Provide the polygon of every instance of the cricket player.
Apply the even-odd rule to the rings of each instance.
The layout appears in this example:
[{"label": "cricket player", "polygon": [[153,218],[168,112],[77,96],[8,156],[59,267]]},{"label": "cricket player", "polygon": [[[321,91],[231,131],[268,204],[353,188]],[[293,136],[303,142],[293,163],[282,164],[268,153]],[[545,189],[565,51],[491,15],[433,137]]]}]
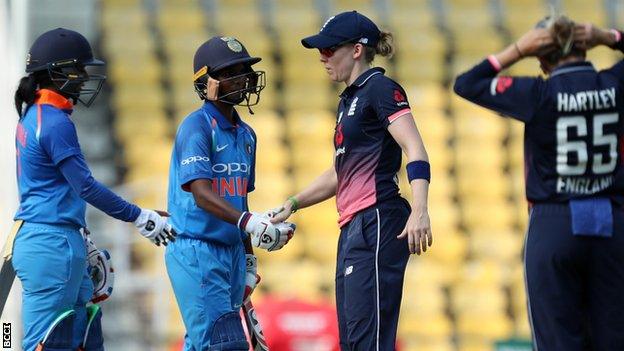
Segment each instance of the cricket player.
[{"label": "cricket player", "polygon": [[26,63],[27,76],[23,77],[15,94],[15,105],[19,118],[16,133],[17,180],[21,204],[15,216],[17,234],[12,249],[12,265],[23,286],[22,313],[24,336],[22,346],[25,351],[42,350],[73,351],[80,347],[86,350],[104,350],[100,323],[101,313],[98,308],[90,308],[91,314],[87,315],[86,304],[93,298],[93,284],[87,270],[87,248],[80,229],[85,227],[85,211],[87,202],[115,218],[135,224],[141,234],[158,245],[174,239],[175,233],[160,214],[151,210],[142,209],[122,199],[93,178],[80,148],[74,124],[70,118],[75,104],[79,101],[88,107],[99,92],[105,77],[100,75],[89,75],[90,66],[101,66],[105,63],[94,58],[89,43],[82,35],[74,31],[58,28],[44,33],[36,39],[29,51]]},{"label": "cricket player", "polygon": [[[318,49],[320,61],[332,81],[344,83],[336,116],[334,165],[299,193],[286,200],[273,218],[275,222],[285,220],[294,211],[323,201],[335,195],[339,216],[340,233],[336,271],[336,294],[341,350],[394,350],[402,295],[404,275],[410,253],[420,253],[432,245],[432,235],[427,207],[428,187],[431,175],[427,154],[413,118],[405,91],[400,85],[384,75],[385,69],[371,66],[375,56],[389,56],[393,53],[392,34],[382,31],[367,17],[355,11],[338,14],[328,19],[318,34],[302,39],[303,47]],[[402,151],[408,157],[407,172],[412,191],[413,208],[399,194],[397,174],[401,166]]]},{"label": "cricket player", "polygon": [[[620,61],[610,68],[598,72],[586,58],[586,51],[598,45],[604,45],[623,52],[624,42],[620,31],[599,29],[589,24],[577,24],[563,16],[547,18],[502,51],[491,56],[457,78],[454,88],[457,94],[480,105],[525,123],[524,137],[526,193],[530,206],[530,215],[525,245],[525,280],[528,298],[528,311],[535,349],[552,351],[611,350],[624,350],[624,301],[621,297],[624,286],[624,229],[622,161],[624,61]],[[537,57],[547,78],[498,76],[499,72],[526,57]]]},{"label": "cricket player", "polygon": [[178,129],[171,158],[168,200],[172,226],[179,234],[179,239],[167,247],[165,258],[167,269],[186,329],[184,351],[220,350],[249,350],[239,314],[243,300],[251,294],[258,280],[256,258],[253,254],[253,245],[270,251],[282,248],[294,233],[294,224],[272,224],[267,217],[248,211],[247,194],[254,190],[256,149],[256,136],[252,129],[242,121],[234,105],[250,107],[258,103],[261,90],[265,87],[265,72],[252,70],[252,66],[262,59],[250,55],[236,38],[216,36],[199,46],[194,58],[194,87],[204,104],[185,118]]}]

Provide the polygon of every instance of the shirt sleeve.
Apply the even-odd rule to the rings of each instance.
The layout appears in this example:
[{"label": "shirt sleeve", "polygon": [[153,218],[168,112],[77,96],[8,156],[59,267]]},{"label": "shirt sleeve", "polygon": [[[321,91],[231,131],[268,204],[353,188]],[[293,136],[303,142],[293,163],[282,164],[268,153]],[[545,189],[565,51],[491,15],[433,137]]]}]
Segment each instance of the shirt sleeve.
[{"label": "shirt sleeve", "polygon": [[[55,165],[59,165],[65,158],[76,155],[81,155],[81,150],[78,142],[77,133],[74,125],[67,117],[67,120],[56,123],[52,126],[39,126],[41,130],[39,137],[39,143],[51,159]],[[57,117],[51,115],[50,119]],[[40,123],[46,123],[45,119]]]},{"label": "shirt sleeve", "polygon": [[411,111],[405,90],[397,83],[390,79],[385,79],[379,80],[379,83],[374,85],[372,89],[372,106],[380,122],[387,128],[395,120]]},{"label": "shirt sleeve", "polygon": [[140,210],[137,206],[126,201],[114,193],[105,186],[94,179],[90,171],[82,154],[79,154],[67,157],[60,162],[59,167],[61,172],[72,188],[82,199],[110,216],[123,221],[130,222],[134,221],[140,214]]},{"label": "shirt sleeve", "polygon": [[[621,84],[624,83],[624,60],[621,60],[616,63],[610,68],[604,71],[616,76]],[[624,33],[620,32],[619,39],[612,47],[612,49],[620,51],[624,53]]]},{"label": "shirt sleeve", "polygon": [[542,78],[498,76],[498,71],[493,64],[487,59],[466,72],[457,77],[454,86],[455,93],[464,98],[479,105],[509,116],[524,122],[529,122],[535,113],[541,97],[543,86],[543,82]]},{"label": "shirt sleeve", "polygon": [[[176,139],[176,145],[177,159],[179,163],[178,168],[178,175],[181,186],[184,191],[190,192],[190,183],[195,180],[200,179],[213,179],[211,155],[212,143],[212,130],[208,129],[203,126],[197,126],[193,123],[184,123],[181,127]],[[184,122],[192,122],[192,120],[188,120]]]}]

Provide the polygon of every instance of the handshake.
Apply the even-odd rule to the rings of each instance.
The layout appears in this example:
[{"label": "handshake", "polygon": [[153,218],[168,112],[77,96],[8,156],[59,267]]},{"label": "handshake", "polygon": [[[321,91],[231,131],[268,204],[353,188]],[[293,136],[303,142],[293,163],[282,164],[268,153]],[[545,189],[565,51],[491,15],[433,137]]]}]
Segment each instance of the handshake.
[{"label": "handshake", "polygon": [[251,212],[243,212],[238,221],[237,226],[242,230],[250,235],[252,245],[270,251],[275,251],[281,249],[293,236],[296,229],[296,225],[292,223],[283,221],[278,223],[272,223],[271,219],[276,211],[271,211],[262,214]]}]

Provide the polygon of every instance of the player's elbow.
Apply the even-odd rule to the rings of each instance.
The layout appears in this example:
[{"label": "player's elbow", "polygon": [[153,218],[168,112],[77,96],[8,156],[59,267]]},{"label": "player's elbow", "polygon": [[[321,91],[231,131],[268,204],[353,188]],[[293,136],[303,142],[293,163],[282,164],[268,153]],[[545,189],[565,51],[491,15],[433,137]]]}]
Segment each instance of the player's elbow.
[{"label": "player's elbow", "polygon": [[454,83],[453,90],[456,94],[462,97],[467,98],[469,95],[469,84],[465,76],[466,75],[461,75],[456,78],[456,79]]}]

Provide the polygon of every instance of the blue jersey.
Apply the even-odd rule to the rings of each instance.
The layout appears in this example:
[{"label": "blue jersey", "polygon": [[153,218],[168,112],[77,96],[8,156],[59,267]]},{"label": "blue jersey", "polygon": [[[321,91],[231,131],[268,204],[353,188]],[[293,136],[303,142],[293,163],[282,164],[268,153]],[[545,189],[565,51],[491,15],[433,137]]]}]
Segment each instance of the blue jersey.
[{"label": "blue jersey", "polygon": [[138,217],[140,209],[117,196],[93,178],[82,155],[75,127],[69,116],[74,105],[64,97],[51,90],[43,89],[37,92],[37,98],[34,105],[30,106],[18,124],[16,134],[16,145],[17,179],[20,198],[20,206],[14,218],[29,222],[51,224],[70,224],[85,227],[85,220],[86,201],[113,217],[126,221],[132,221]]},{"label": "blue jersey", "polygon": [[254,132],[247,124],[243,123],[235,112],[236,125],[232,125],[216,108],[212,103],[206,102],[201,108],[187,116],[178,128],[170,164],[168,199],[168,210],[171,215],[171,224],[179,235],[202,240],[214,241],[228,245],[239,244],[246,235],[233,224],[225,222],[197,206],[189,187],[190,182],[199,179],[208,179],[212,181],[212,190],[240,211],[247,211],[247,193],[254,190],[256,139]]},{"label": "blue jersey", "polygon": [[384,75],[384,70],[380,68],[372,68],[361,74],[349,87],[342,92],[338,108],[334,139],[335,149],[335,168],[338,180],[336,197],[339,216],[339,226],[343,226],[353,218],[356,213],[379,202],[399,196],[398,181],[397,175],[401,165],[402,150],[387,129],[393,121],[411,112],[404,90],[400,85]]},{"label": "blue jersey", "polygon": [[455,84],[455,90],[460,96],[485,107],[512,117],[525,123],[524,145],[527,200],[532,203],[549,202],[564,202],[574,198],[597,196],[610,196],[613,200],[620,201],[624,184],[621,151],[624,121],[624,60],[607,69],[597,72],[589,61],[565,64],[556,68],[547,79],[527,77],[511,77],[497,76],[496,63],[491,57],[458,77]]}]

